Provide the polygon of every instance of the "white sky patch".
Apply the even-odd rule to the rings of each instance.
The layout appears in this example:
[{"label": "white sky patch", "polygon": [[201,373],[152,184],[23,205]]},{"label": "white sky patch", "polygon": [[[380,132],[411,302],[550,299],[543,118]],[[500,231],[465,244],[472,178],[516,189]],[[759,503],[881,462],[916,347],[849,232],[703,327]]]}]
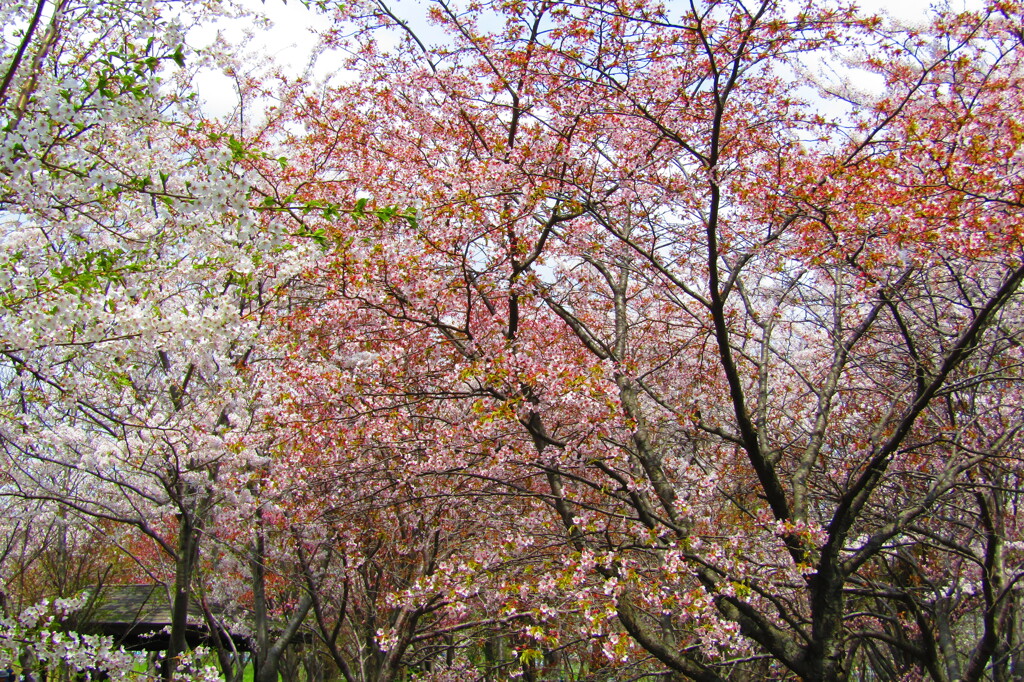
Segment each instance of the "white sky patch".
[{"label": "white sky patch", "polygon": [[[222,19],[194,29],[187,34],[190,47],[202,51],[215,50],[219,39],[231,50],[243,44],[244,51],[255,56],[267,56],[287,76],[298,77],[307,72],[315,49],[319,41],[318,32],[329,29],[332,24],[332,16],[307,7],[297,0],[286,2],[282,0],[241,0],[240,5],[256,14],[260,18]],[[238,86],[235,80],[221,69],[211,67],[203,70],[194,77],[193,85],[202,101],[207,115],[218,118],[232,116],[237,108],[239,97]],[[322,62],[311,74],[315,77],[326,77],[330,65]]]},{"label": "white sky patch", "polygon": [[[203,50],[213,46],[220,35],[229,47],[244,43],[248,52],[269,57],[286,75],[297,77],[306,73],[322,32],[332,28],[334,20],[332,14],[307,7],[298,0],[237,0],[239,5],[266,19],[255,24],[251,20],[220,20],[190,31],[188,39],[191,48]],[[233,79],[218,69],[206,69],[194,78],[193,85],[204,104],[204,109],[210,117],[232,117],[238,103],[238,87]],[[430,3],[419,0],[388,0],[397,14],[429,45],[436,44],[443,34],[426,19]],[[356,74],[344,71],[339,65],[344,57],[328,53],[320,55],[309,76],[320,81],[354,78]],[[387,50],[396,45],[403,35],[399,29],[377,31],[376,38],[380,49]]]},{"label": "white sky patch", "polygon": [[984,4],[979,0],[953,0],[949,2],[930,2],[926,0],[860,0],[856,3],[864,14],[873,14],[894,19],[902,23],[923,24],[933,15],[936,8],[947,7],[955,11],[959,11],[967,9],[979,9]]},{"label": "white sky patch", "polygon": [[[266,18],[265,23],[246,20],[221,20],[190,31],[188,38],[191,47],[206,50],[215,44],[220,35],[229,47],[244,42],[247,51],[255,55],[267,55],[286,75],[297,77],[307,73],[320,32],[332,27],[333,18],[330,14],[306,7],[300,0],[239,0],[240,5]],[[235,80],[216,68],[208,68],[196,75],[193,83],[208,116],[221,118],[235,116],[238,103],[238,86]],[[864,14],[874,14],[903,25],[925,25],[938,3],[927,0],[861,0],[857,3]],[[443,34],[426,21],[426,11],[430,3],[419,0],[392,0],[391,6],[427,44],[436,44]],[[867,94],[879,95],[883,84],[881,76],[866,71],[858,72],[851,71],[845,74],[849,84]],[[317,80],[352,77],[339,69],[340,56],[336,59],[322,54],[309,75]],[[982,0],[949,0],[944,4],[955,10],[976,9],[982,6]],[[817,72],[818,76],[831,80],[813,56],[808,58],[807,73]],[[398,32],[380,33],[378,37],[382,50],[398,39]],[[824,114],[843,115],[843,107],[834,103],[825,106]]]}]

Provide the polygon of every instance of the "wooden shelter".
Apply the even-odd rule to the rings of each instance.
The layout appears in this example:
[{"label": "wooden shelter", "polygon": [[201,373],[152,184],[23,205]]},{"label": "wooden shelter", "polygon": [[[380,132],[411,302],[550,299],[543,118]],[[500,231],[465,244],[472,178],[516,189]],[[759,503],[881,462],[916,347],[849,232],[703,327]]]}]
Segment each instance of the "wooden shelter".
[{"label": "wooden shelter", "polygon": [[[142,651],[166,651],[169,642],[171,618],[171,605],[166,588],[157,584],[138,585],[102,585],[96,594],[91,593],[87,605],[77,613],[75,630],[84,634],[97,634],[111,636],[116,643],[129,650]],[[200,604],[193,598],[189,608],[190,622],[186,632],[186,639],[189,646],[214,645],[213,637],[202,616],[203,610]],[[234,633],[229,633],[236,651],[248,651],[250,647],[247,637]],[[210,609],[215,613],[220,609]]]}]

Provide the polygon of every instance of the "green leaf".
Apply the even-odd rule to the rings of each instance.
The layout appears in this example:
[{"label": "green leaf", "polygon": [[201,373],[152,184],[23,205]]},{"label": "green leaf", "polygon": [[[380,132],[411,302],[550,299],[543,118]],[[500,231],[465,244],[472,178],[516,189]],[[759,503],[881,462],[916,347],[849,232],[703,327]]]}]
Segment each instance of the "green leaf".
[{"label": "green leaf", "polygon": [[353,218],[360,219],[366,216],[366,207],[370,199],[365,197],[358,199],[352,212]]}]

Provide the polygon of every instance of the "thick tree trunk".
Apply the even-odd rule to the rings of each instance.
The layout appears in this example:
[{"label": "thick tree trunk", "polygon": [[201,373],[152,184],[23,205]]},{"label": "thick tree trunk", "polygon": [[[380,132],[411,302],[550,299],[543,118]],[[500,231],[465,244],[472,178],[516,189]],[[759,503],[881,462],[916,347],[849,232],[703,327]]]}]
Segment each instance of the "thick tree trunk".
[{"label": "thick tree trunk", "polygon": [[191,595],[191,584],[197,558],[200,528],[191,514],[181,513],[179,521],[179,535],[178,550],[176,559],[174,593],[172,598],[170,638],[162,668],[162,679],[166,682],[170,682],[177,667],[179,657],[187,648],[186,632],[188,623],[188,614]]},{"label": "thick tree trunk", "polygon": [[[254,631],[254,682],[278,682],[282,657],[313,605],[313,599],[309,591],[304,591],[299,603],[289,619],[283,630],[271,645],[266,588],[265,543],[262,527],[259,527],[250,555],[250,565],[254,598]],[[262,524],[260,515],[258,523]]]},{"label": "thick tree trunk", "polygon": [[308,613],[312,605],[312,599],[307,592],[303,596],[283,631],[268,649],[260,653],[261,663],[254,672],[254,682],[278,682],[282,658],[287,648],[293,640],[298,629]]},{"label": "thick tree trunk", "polygon": [[812,637],[806,653],[806,665],[804,677],[808,682],[828,682],[845,680],[847,672],[845,666],[842,631],[843,623],[843,582],[838,569],[831,561],[827,564],[822,563],[812,584]]}]

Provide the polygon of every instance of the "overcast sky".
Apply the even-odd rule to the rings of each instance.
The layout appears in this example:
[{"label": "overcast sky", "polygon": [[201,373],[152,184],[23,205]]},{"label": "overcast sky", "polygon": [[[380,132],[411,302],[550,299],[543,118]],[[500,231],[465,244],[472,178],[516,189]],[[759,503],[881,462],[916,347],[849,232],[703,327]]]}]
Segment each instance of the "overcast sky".
[{"label": "overcast sky", "polygon": [[[296,74],[301,73],[308,61],[314,40],[310,29],[327,28],[330,23],[330,18],[307,8],[298,0],[264,0],[243,0],[244,4],[265,15],[274,23],[272,28],[254,33],[252,48],[271,54],[282,67]],[[231,113],[237,101],[233,82],[221,74],[206,72],[194,84],[207,105],[207,113],[212,116],[225,116]],[[935,3],[927,0],[859,0],[858,5],[866,12],[892,16],[898,20],[913,22],[925,18]],[[237,41],[247,27],[240,23],[223,22],[190,34],[190,41],[196,48],[210,43],[219,31],[224,31],[229,41]],[[425,3],[415,0],[395,0],[394,7],[412,16],[424,14]],[[981,6],[981,0],[950,0],[949,4],[958,9],[967,6]]]}]

